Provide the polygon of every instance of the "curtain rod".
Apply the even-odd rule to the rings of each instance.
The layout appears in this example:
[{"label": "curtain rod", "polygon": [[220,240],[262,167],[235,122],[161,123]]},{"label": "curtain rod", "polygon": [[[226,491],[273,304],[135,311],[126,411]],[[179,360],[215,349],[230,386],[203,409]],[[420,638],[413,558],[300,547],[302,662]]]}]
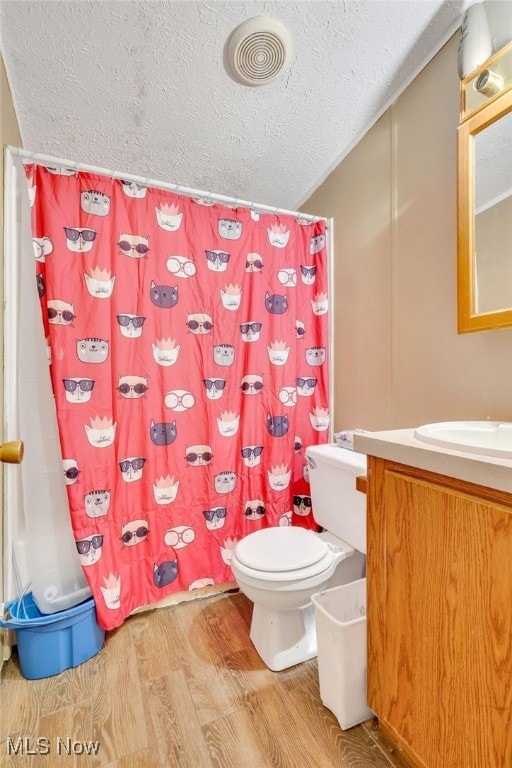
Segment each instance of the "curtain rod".
[{"label": "curtain rod", "polygon": [[6,150],[23,159],[31,160],[38,163],[71,168],[76,171],[82,171],[138,183],[150,187],[155,187],[190,197],[200,197],[226,204],[229,204],[275,214],[297,216],[304,220],[311,222],[324,221],[328,222],[326,218],[252,202],[183,186],[164,182],[130,174],[119,173],[111,170],[51,156],[32,152],[24,149],[6,145]]}]

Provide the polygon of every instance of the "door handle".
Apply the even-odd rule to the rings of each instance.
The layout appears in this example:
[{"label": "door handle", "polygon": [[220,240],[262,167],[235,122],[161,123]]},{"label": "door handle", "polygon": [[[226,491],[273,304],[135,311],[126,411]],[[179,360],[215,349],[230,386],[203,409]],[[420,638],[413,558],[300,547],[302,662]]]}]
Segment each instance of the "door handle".
[{"label": "door handle", "polygon": [[5,443],[0,446],[0,462],[15,464],[18,464],[22,462],[24,451],[24,441],[16,440]]}]

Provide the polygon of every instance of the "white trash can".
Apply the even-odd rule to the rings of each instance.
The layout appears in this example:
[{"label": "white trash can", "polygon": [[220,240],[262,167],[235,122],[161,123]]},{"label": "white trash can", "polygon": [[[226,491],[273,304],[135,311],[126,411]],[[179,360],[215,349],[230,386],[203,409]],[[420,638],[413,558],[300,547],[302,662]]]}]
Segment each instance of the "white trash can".
[{"label": "white trash can", "polygon": [[314,606],[318,648],[318,662],[320,693],[323,704],[334,713],[343,731],[375,716],[367,706],[366,691],[367,646],[366,635],[366,577],[313,595],[312,600]]}]

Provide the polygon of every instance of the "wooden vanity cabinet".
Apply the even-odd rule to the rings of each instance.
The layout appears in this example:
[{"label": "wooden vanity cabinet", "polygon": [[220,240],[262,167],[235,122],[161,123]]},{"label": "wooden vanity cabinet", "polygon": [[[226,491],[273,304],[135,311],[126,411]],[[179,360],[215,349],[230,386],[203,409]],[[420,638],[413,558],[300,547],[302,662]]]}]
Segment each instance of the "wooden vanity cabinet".
[{"label": "wooden vanity cabinet", "polygon": [[400,748],[411,765],[426,768],[512,768],[512,495],[383,459],[368,456],[368,549],[367,553],[368,621],[368,704],[376,714],[385,733]]}]

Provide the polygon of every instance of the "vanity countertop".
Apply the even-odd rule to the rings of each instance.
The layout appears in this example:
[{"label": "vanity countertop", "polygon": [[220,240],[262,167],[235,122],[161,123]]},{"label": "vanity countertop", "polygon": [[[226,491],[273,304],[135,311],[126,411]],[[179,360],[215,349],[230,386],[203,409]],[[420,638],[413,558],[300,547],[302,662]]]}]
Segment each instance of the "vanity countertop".
[{"label": "vanity countertop", "polygon": [[498,490],[512,493],[512,459],[499,458],[454,450],[427,444],[414,438],[414,429],[400,429],[398,430],[371,432],[361,432],[354,435],[354,450],[359,452],[411,466]]}]

